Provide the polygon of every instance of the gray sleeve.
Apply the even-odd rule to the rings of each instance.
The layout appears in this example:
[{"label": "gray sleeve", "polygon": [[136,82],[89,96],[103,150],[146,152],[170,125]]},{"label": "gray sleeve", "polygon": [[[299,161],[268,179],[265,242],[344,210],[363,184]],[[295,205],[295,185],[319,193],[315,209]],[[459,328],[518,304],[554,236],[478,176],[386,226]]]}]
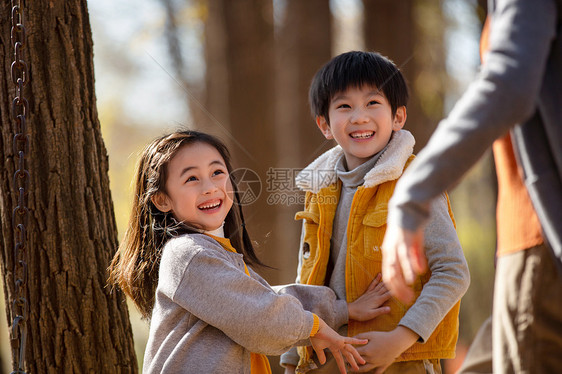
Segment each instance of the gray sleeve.
[{"label": "gray sleeve", "polygon": [[[280,286],[272,287],[280,294],[288,294],[294,296],[302,303],[305,310],[315,313],[321,318],[333,329],[337,331],[344,325],[348,323],[348,315],[347,302],[344,300],[338,300],[336,295],[330,287],[296,284]],[[297,365],[299,361],[299,357],[297,352],[294,348],[280,356],[280,366],[291,365]]]},{"label": "gray sleeve", "polygon": [[[287,365],[292,365],[297,366],[299,361],[299,356],[296,348],[292,348],[280,356],[280,365],[284,367]],[[295,281],[297,284],[301,282],[300,275],[303,261],[302,260],[303,252],[302,252],[304,241],[304,237],[305,229],[304,227],[305,221],[303,220],[302,224],[298,255],[297,275]],[[346,309],[347,311],[347,304]]]},{"label": "gray sleeve", "polygon": [[425,222],[429,215],[429,201],[454,185],[478,160],[496,139],[504,135],[511,127],[528,119],[536,109],[536,103],[552,41],[556,34],[558,9],[554,0],[497,0],[495,9],[491,16],[490,48],[480,73],[455,106],[448,117],[441,122],[427,145],[412,163],[398,183],[390,203],[389,222],[414,231]]},{"label": "gray sleeve", "polygon": [[288,284],[290,285],[274,286],[273,288],[279,295],[291,295],[298,299],[306,310],[316,314],[329,326],[337,332],[343,325],[348,324],[348,315],[347,302],[344,300],[339,300],[333,290],[328,287],[320,286],[297,284]]},{"label": "gray sleeve", "polygon": [[[344,325],[348,323],[348,310],[346,300],[338,300],[336,295],[333,290],[328,287],[320,286],[315,286],[298,284],[300,281],[300,273],[302,266],[302,251],[304,240],[304,219],[303,223],[299,248],[296,284],[274,287],[276,291],[282,294],[290,294],[297,298],[303,305],[304,309],[312,312],[316,314],[321,318],[333,329],[337,331]],[[289,364],[297,366],[299,359],[296,347],[282,354],[280,360],[280,365],[284,367]]]},{"label": "gray sleeve", "polygon": [[431,219],[425,229],[425,240],[424,245],[426,252],[431,275],[428,281],[424,286],[419,297],[406,313],[399,324],[407,327],[418,334],[423,342],[427,340],[441,321],[453,306],[457,303],[467,290],[470,282],[469,270],[453,224],[448,212],[446,197],[442,195],[433,201],[431,208]]},{"label": "gray sleeve", "polygon": [[272,288],[245,274],[241,256],[235,255],[238,259],[233,261],[230,253],[223,250],[202,249],[196,254],[186,266],[184,274],[173,296],[174,301],[198,318],[220,330],[238,344],[253,352],[274,355],[280,355],[298,342],[308,339],[313,325],[312,313],[305,311],[299,301],[291,295],[278,295]]}]

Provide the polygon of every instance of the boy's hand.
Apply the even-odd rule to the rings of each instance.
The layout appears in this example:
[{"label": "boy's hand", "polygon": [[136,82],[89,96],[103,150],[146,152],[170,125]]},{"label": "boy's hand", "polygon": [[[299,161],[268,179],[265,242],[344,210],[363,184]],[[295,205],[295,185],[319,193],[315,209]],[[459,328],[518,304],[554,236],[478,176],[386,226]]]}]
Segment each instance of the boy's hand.
[{"label": "boy's hand", "polygon": [[358,321],[365,321],[370,320],[382,314],[389,313],[391,308],[387,306],[383,307],[380,306],[390,298],[390,293],[381,280],[382,278],[380,272],[371,283],[363,295],[351,303],[348,303],[348,312],[349,318]]},{"label": "boy's hand", "polygon": [[346,372],[344,357],[354,370],[359,370],[357,362],[362,365],[366,363],[352,344],[359,345],[366,344],[368,340],[341,336],[327,325],[322,319],[319,319],[320,324],[318,332],[314,336],[310,338],[313,348],[319,360],[320,364],[324,364],[327,360],[324,351],[325,348],[329,348],[336,361],[341,374],[345,374]]},{"label": "boy's hand", "polygon": [[363,346],[357,348],[357,350],[365,360],[366,364],[362,365],[358,371],[363,372],[375,369],[374,373],[377,374],[383,373],[395,360],[403,352],[416,342],[419,336],[409,329],[403,326],[397,326],[394,330],[387,332],[375,331],[359,334],[354,338],[364,339],[368,339],[369,343]]},{"label": "boy's hand", "polygon": [[427,260],[423,249],[424,237],[423,229],[421,228],[414,232],[395,225],[389,225],[382,244],[383,260],[382,266],[383,280],[393,296],[404,302],[408,303],[412,301],[414,297],[413,291],[408,285],[413,284],[417,275],[423,274],[427,269]]}]

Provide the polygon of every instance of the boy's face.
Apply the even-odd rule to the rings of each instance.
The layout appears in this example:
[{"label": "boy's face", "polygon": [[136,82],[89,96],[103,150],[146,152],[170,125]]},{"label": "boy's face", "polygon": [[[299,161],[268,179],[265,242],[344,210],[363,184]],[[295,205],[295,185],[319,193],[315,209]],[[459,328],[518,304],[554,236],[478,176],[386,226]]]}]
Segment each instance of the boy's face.
[{"label": "boy's face", "polygon": [[316,120],[318,126],[327,139],[334,139],[343,149],[348,169],[352,170],[383,149],[389,142],[392,132],[400,130],[404,125],[406,118],[406,110],[404,106],[398,108],[395,116],[393,116],[390,104],[382,92],[375,87],[366,85],[359,88],[351,87],[344,91],[338,93],[332,98],[329,108],[329,125],[324,117],[318,116]]}]

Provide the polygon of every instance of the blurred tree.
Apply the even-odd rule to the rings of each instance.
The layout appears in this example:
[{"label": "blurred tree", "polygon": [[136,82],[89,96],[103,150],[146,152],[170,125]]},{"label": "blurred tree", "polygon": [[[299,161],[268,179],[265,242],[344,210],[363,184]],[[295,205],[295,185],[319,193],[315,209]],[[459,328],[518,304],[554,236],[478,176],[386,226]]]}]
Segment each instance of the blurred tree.
[{"label": "blurred tree", "polygon": [[450,194],[452,204],[457,224],[457,230],[469,267],[471,275],[471,284],[461,303],[460,320],[460,339],[465,344],[470,344],[481,324],[491,314],[494,277],[494,264],[496,237],[495,210],[497,194],[495,171],[490,151],[469,173],[458,186]]},{"label": "blurred tree", "polygon": [[374,50],[388,57],[398,65],[404,74],[408,82],[410,91],[410,99],[408,105],[408,117],[405,128],[412,132],[416,139],[415,151],[418,152],[426,143],[437,124],[443,115],[443,105],[446,87],[444,36],[445,26],[439,0],[430,2],[411,0],[402,1],[384,0],[363,0],[365,11],[365,43],[367,50]]},{"label": "blurred tree", "polygon": [[283,19],[279,21],[280,26],[276,35],[276,74],[277,78],[276,83],[276,138],[279,155],[279,164],[283,166],[298,167],[310,162],[331,146],[332,142],[327,142],[318,130],[310,111],[308,100],[308,90],[312,79],[317,70],[331,58],[332,32],[332,16],[330,10],[329,0],[310,0],[305,2],[297,0],[287,0]]},{"label": "blurred tree", "polygon": [[[88,11],[85,2],[76,0],[62,2],[40,1],[25,2],[25,20],[27,27],[26,61],[30,68],[31,81],[24,92],[30,103],[30,118],[27,131],[30,136],[30,151],[26,159],[26,168],[32,172],[27,202],[30,212],[27,228],[27,263],[28,267],[27,298],[30,306],[27,324],[26,369],[30,373],[137,372],[132,333],[125,298],[120,292],[111,293],[106,285],[108,264],[117,246],[117,234],[108,180],[108,159],[100,130],[94,88],[93,50]],[[12,142],[15,130],[10,116],[13,92],[5,78],[0,89],[1,153],[7,162],[2,170],[0,193],[2,236],[1,262],[7,305],[14,295],[14,241],[11,215],[15,206],[13,178],[15,169]],[[10,77],[9,67],[13,58],[13,48],[10,42],[10,1],[0,4],[0,57],[4,77]]]},{"label": "blurred tree", "polygon": [[182,1],[179,5],[176,1],[170,0],[160,0],[164,9],[165,15],[164,36],[167,46],[173,72],[174,80],[187,95],[188,99],[187,103],[190,113],[192,127],[196,127],[201,124],[209,123],[209,112],[201,105],[202,97],[201,92],[203,88],[195,85],[189,81],[188,77],[186,64],[184,56],[189,52],[182,49],[181,44],[182,32],[180,28],[185,22],[181,15],[189,9],[198,19],[202,19],[206,18],[207,5],[204,0],[192,0]]},{"label": "blurred tree", "polygon": [[[214,0],[206,0],[208,10],[205,25],[204,43],[205,59],[205,83],[202,114],[198,111],[194,112],[195,123],[203,129],[218,135],[221,130],[230,134],[229,110],[228,99],[229,95],[228,86],[228,65],[226,64],[228,39],[226,31],[224,1]],[[231,140],[228,136],[227,142],[231,145]]]},{"label": "blurred tree", "polygon": [[166,21],[164,33],[169,54],[175,74],[175,77],[182,86],[187,87],[187,79],[184,71],[185,67],[183,55],[183,52],[180,46],[180,36],[178,32],[178,23],[176,16],[178,10],[172,0],[160,0],[164,8],[166,16]]},{"label": "blurred tree", "polygon": [[[269,182],[271,202],[275,202],[280,196],[278,226],[274,233],[276,240],[280,245],[279,249],[283,254],[276,266],[283,271],[281,275],[283,283],[293,282],[296,276],[297,257],[301,225],[293,220],[296,211],[302,209],[303,204],[297,200],[305,195],[295,189],[293,182],[296,170],[305,166],[334,144],[324,138],[318,130],[310,111],[308,100],[308,91],[311,80],[318,69],[331,58],[332,32],[332,18],[329,0],[287,0],[282,18],[277,21],[279,26],[276,32],[276,98],[275,135],[279,169],[289,171],[285,174],[277,174],[277,180],[283,175],[287,175],[287,183],[274,185]],[[284,205],[280,201],[284,195],[288,197]]]},{"label": "blurred tree", "polygon": [[[209,15],[206,25],[205,45],[207,66],[206,79],[206,99],[205,106],[209,115],[209,124],[196,124],[203,130],[219,135],[229,143],[235,166],[248,168],[255,172],[261,181],[262,193],[255,202],[249,201],[245,209],[246,221],[250,234],[259,244],[257,251],[264,262],[276,267],[282,256],[276,241],[268,238],[276,225],[278,207],[267,204],[267,198],[264,192],[268,169],[276,165],[275,118],[275,103],[274,99],[275,79],[273,7],[271,0],[209,0]],[[277,272],[264,271],[269,281],[276,283],[279,277]],[[241,183],[242,194],[248,192],[248,183]],[[250,178],[251,174],[244,174],[244,178]]]},{"label": "blurred tree", "polygon": [[[451,198],[457,221],[457,229],[467,260],[471,274],[471,284],[461,303],[460,323],[460,340],[465,344],[469,345],[484,320],[491,314],[492,306],[495,265],[497,182],[492,154],[488,152],[451,193]],[[478,0],[472,6],[481,28],[487,14],[487,0]]]}]

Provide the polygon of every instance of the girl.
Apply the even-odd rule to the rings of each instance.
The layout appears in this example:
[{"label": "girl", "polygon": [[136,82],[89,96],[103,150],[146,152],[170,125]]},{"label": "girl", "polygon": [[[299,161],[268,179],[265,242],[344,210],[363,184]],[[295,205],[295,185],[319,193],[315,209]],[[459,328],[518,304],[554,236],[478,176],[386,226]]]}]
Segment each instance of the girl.
[{"label": "girl", "polygon": [[321,362],[325,361],[323,348],[329,348],[337,360],[340,371],[345,374],[344,356],[353,369],[358,369],[356,361],[363,364],[363,360],[351,344],[364,344],[368,341],[340,336],[316,315],[305,310],[297,299],[287,294],[278,294],[255,272],[245,264],[260,265],[245,227],[241,206],[232,180],[229,153],[219,140],[209,135],[193,131],[183,131],[159,138],[152,142],[141,155],[136,174],[134,203],[127,232],[110,266],[110,282],[121,287],[137,306],[145,318],[150,318],[150,331],[144,358],[144,373],[271,373],[266,354],[279,355],[296,344],[305,345],[309,340]]}]

